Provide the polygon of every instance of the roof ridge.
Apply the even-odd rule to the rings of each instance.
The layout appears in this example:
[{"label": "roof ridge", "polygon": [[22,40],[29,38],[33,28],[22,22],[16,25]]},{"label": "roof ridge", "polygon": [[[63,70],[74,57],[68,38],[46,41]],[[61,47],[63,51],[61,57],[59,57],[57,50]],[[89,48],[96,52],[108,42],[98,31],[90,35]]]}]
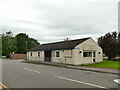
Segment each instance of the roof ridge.
[{"label": "roof ridge", "polygon": [[86,37],[88,38],[84,38],[78,39],[70,40],[58,42],[56,42],[44,44],[39,45],[31,49],[30,50],[30,51],[43,50],[52,50],[65,49],[72,49],[77,45],[85,41],[90,38],[92,37]]},{"label": "roof ridge", "polygon": [[92,37],[86,37],[88,38],[83,38],[71,40],[62,41],[49,43],[42,44],[40,45],[45,45],[52,44],[65,42],[74,41],[85,39],[88,39]]}]

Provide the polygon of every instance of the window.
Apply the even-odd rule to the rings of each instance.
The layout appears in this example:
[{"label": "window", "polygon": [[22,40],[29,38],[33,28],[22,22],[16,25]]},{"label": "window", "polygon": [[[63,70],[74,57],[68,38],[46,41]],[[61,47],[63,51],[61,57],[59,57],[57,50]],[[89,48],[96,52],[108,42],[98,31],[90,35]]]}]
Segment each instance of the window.
[{"label": "window", "polygon": [[59,57],[60,56],[58,51],[57,53],[56,51],[56,57]]},{"label": "window", "polygon": [[67,58],[72,58],[72,50],[64,50],[64,57]]},{"label": "window", "polygon": [[40,57],[40,52],[38,52],[38,56]]},{"label": "window", "polygon": [[55,51],[52,51],[52,56],[55,57]]},{"label": "window", "polygon": [[93,52],[93,57],[95,57],[95,52]]},{"label": "window", "polygon": [[83,52],[83,57],[92,57],[92,52]]},{"label": "window", "polygon": [[31,55],[32,57],[32,53],[31,51]]}]

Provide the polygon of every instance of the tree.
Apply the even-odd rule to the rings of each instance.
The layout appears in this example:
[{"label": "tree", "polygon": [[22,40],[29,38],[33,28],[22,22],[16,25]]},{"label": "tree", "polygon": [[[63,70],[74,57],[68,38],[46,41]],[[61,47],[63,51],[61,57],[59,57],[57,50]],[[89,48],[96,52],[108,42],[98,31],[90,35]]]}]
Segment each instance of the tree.
[{"label": "tree", "polygon": [[109,60],[113,60],[117,55],[117,33],[115,32],[111,32],[113,33],[108,33],[104,35],[106,36],[102,36],[98,38],[98,43],[101,47],[102,48],[104,53],[107,55]]},{"label": "tree", "polygon": [[9,56],[7,57],[11,56],[12,53],[15,52],[13,53],[25,54],[26,53],[28,49],[35,47],[40,44],[36,39],[28,37],[29,36],[24,33],[20,33],[15,36],[13,34],[10,30],[9,32],[3,33],[2,36],[2,48],[1,52],[2,50],[2,55],[5,56]]},{"label": "tree", "polygon": [[2,35],[2,55],[6,56],[10,56],[12,52],[16,52],[16,50],[17,50],[15,37],[14,37],[12,32],[10,31],[8,32],[6,32],[6,33]]},{"label": "tree", "polygon": [[25,54],[26,52],[26,42],[28,38],[28,36],[27,35],[23,33],[20,33],[16,35],[17,47],[17,53],[21,54]]},{"label": "tree", "polygon": [[24,33],[20,33],[16,35],[17,47],[17,53],[21,54],[25,54],[26,53],[28,49],[35,47],[40,44],[38,43],[40,42],[36,42],[38,41],[32,38],[29,38],[28,35],[27,35]]},{"label": "tree", "polygon": [[27,45],[27,50],[28,50],[41,44],[35,39],[33,38],[28,38]]}]

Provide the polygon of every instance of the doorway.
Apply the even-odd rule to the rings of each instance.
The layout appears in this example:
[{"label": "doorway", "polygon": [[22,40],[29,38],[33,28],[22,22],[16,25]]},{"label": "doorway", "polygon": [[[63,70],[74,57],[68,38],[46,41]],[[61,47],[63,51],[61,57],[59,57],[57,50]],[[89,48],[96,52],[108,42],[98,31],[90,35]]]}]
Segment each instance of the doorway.
[{"label": "doorway", "polygon": [[47,62],[51,62],[51,51],[44,51],[44,55],[46,63]]},{"label": "doorway", "polygon": [[95,58],[96,56],[95,52],[93,52],[93,62],[95,62]]},{"label": "doorway", "polygon": [[93,62],[95,62],[95,59],[93,59]]}]

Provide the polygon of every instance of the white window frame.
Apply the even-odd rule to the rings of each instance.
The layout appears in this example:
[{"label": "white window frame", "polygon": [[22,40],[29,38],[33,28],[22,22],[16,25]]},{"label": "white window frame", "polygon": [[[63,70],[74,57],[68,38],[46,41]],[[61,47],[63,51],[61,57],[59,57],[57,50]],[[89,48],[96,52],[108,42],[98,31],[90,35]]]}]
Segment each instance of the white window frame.
[{"label": "white window frame", "polygon": [[[84,50],[83,55],[83,57],[92,57],[92,52],[86,52]],[[86,53],[88,53],[86,55],[88,56],[85,56],[85,52]]]},{"label": "white window frame", "polygon": [[[60,52],[58,51],[56,51],[56,57],[61,57],[60,56]],[[58,56],[57,55],[58,52]]]}]

